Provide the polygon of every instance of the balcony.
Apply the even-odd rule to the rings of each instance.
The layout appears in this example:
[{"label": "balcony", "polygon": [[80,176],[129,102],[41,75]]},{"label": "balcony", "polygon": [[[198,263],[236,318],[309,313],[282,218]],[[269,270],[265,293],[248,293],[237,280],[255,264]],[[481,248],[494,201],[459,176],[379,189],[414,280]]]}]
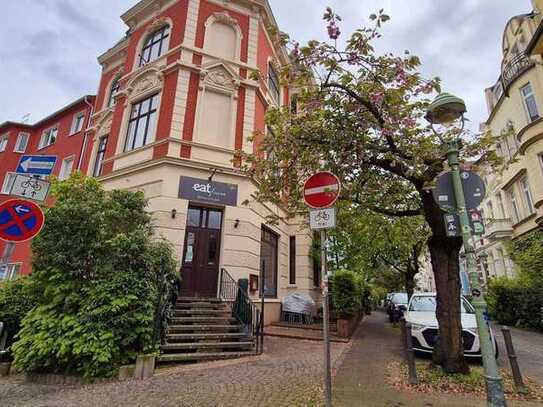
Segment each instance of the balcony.
[{"label": "balcony", "polygon": [[512,60],[507,63],[503,69],[501,78],[502,80],[504,90],[506,94],[510,85],[521,75],[529,69],[535,65],[535,62],[529,58],[529,56],[524,52],[523,52],[516,55]]},{"label": "balcony", "polygon": [[511,238],[513,231],[512,223],[511,219],[490,219],[486,226],[485,238],[489,240],[495,240],[507,238]]}]

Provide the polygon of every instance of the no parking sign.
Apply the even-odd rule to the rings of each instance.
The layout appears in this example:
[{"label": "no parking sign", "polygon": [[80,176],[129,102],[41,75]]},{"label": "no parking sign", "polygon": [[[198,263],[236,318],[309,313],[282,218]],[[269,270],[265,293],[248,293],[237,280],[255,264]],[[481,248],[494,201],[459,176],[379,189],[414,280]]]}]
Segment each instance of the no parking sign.
[{"label": "no parking sign", "polygon": [[11,199],[0,205],[0,239],[9,242],[21,242],[32,239],[40,232],[44,224],[44,214],[40,207],[31,201],[20,199]]}]

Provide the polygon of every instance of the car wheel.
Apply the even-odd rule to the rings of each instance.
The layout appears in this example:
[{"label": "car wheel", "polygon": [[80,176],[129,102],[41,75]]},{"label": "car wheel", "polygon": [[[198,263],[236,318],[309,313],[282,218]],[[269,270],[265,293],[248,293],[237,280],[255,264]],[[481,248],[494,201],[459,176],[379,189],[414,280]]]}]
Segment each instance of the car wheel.
[{"label": "car wheel", "polygon": [[388,319],[390,323],[393,323],[394,321],[394,317],[392,313],[391,312],[388,316]]}]

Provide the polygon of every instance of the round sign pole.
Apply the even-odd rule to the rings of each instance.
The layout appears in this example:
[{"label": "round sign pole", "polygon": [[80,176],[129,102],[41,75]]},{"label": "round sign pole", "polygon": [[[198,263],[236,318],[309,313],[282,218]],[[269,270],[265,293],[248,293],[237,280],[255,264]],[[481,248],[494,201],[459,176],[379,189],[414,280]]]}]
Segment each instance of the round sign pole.
[{"label": "round sign pole", "polygon": [[[329,327],[329,297],[326,248],[326,228],[332,226],[328,225],[320,228],[321,252],[321,276],[323,311],[323,331],[324,353],[324,383],[325,403],[326,407],[332,407],[332,391],[331,368]],[[303,193],[305,203],[311,208],[316,211],[322,210],[323,212],[333,206],[339,197],[341,187],[341,183],[337,176],[329,172],[319,172],[310,177],[304,184]]]}]

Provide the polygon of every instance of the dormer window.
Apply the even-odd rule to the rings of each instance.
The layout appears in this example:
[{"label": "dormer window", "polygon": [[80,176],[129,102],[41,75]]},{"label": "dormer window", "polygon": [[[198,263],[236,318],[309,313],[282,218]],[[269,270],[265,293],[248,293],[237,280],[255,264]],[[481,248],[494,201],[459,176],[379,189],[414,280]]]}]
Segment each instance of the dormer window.
[{"label": "dormer window", "polygon": [[115,104],[115,97],[119,91],[120,89],[120,82],[118,77],[113,80],[113,81],[111,85],[107,107],[110,108],[114,106]]},{"label": "dormer window", "polygon": [[170,27],[166,25],[150,34],[147,38],[144,44],[141,52],[139,56],[139,67],[140,67],[158,58],[162,55],[167,51],[167,47],[170,31]]}]

